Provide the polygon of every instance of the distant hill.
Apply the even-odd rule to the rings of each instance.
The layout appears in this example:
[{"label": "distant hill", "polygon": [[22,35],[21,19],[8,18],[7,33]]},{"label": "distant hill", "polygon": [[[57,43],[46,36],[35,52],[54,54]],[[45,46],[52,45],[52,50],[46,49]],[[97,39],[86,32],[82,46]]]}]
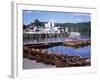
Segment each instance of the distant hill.
[{"label": "distant hill", "polygon": [[[55,26],[59,26],[63,28],[69,27],[68,28],[69,31],[78,32],[82,32],[80,33],[85,32],[91,33],[89,32],[91,32],[91,22],[82,22],[80,23],[55,23]],[[35,27],[34,26],[40,27],[44,27],[46,25],[44,24],[48,22],[42,22],[37,19],[34,21],[34,22],[27,25],[23,25],[23,29],[25,29],[31,26]]]}]

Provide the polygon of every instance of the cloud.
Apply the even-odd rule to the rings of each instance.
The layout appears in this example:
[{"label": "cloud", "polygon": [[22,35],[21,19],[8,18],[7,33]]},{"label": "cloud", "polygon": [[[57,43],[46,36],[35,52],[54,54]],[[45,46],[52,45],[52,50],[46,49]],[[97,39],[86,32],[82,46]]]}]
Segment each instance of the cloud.
[{"label": "cloud", "polygon": [[52,20],[48,20],[51,22],[57,22],[53,19],[50,19]]},{"label": "cloud", "polygon": [[33,13],[33,11],[29,10],[24,10],[24,13],[29,14]]},{"label": "cloud", "polygon": [[83,19],[76,19],[77,22],[79,22],[83,21]]},{"label": "cloud", "polygon": [[73,14],[73,17],[84,16],[90,16],[90,13],[77,13]]}]

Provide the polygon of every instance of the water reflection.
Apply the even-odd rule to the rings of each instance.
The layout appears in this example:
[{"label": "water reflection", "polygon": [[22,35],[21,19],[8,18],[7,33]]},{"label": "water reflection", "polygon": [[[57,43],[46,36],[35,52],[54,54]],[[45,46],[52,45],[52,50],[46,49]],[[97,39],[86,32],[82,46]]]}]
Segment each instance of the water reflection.
[{"label": "water reflection", "polygon": [[90,57],[91,49],[91,47],[90,46],[77,48],[78,49],[69,47],[61,46],[57,46],[55,47],[48,48],[48,50],[53,52],[54,53],[68,54],[71,55],[79,55],[83,57]]}]

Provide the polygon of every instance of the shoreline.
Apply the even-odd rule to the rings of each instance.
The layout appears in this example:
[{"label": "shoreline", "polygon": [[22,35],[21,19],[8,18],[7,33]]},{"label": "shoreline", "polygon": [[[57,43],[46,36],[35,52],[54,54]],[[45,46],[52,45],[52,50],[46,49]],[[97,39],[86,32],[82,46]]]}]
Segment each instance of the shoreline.
[{"label": "shoreline", "polygon": [[56,66],[54,65],[47,65],[42,63],[38,63],[34,60],[30,60],[27,58],[23,58],[23,69],[33,69],[46,68],[56,68]]},{"label": "shoreline", "polygon": [[[58,53],[54,53],[54,54],[50,51],[44,51],[41,49],[36,49],[32,47],[26,46],[24,46],[24,51],[23,49],[24,54],[23,52],[23,58],[26,58],[30,60],[33,60],[37,63],[43,63],[42,64],[42,67],[41,64],[40,65],[34,64],[33,63],[33,67],[35,65],[39,67],[39,68],[43,68],[47,67],[47,69],[49,65],[50,66],[53,65],[51,66],[56,66],[56,68],[59,67],[71,67],[86,66],[90,66],[91,64],[91,59],[89,58],[84,58],[79,55],[71,55]],[[44,65],[48,65],[48,66],[46,66]],[[24,60],[24,62],[23,65],[25,62]],[[30,63],[29,65],[31,65]],[[43,66],[43,65],[45,66],[43,67]],[[24,66],[25,68],[25,65]]]}]

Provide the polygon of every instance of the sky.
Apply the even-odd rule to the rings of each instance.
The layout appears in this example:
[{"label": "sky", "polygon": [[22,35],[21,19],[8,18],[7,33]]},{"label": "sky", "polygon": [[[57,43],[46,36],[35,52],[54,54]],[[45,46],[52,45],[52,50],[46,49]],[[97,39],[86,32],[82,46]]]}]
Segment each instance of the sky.
[{"label": "sky", "polygon": [[33,22],[37,19],[42,22],[47,22],[62,23],[75,23],[86,22],[90,22],[91,20],[91,14],[89,13],[83,13],[69,12],[56,12],[52,11],[54,12],[50,11],[37,11],[27,10],[23,10],[23,24],[27,25]]}]

